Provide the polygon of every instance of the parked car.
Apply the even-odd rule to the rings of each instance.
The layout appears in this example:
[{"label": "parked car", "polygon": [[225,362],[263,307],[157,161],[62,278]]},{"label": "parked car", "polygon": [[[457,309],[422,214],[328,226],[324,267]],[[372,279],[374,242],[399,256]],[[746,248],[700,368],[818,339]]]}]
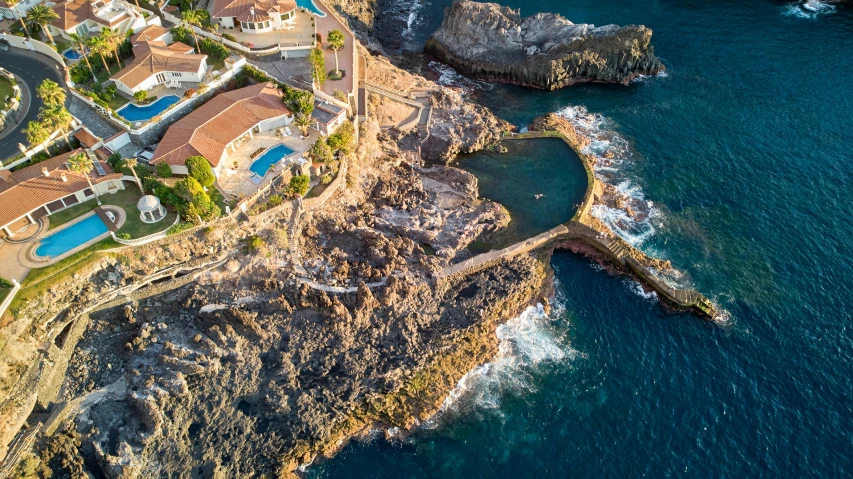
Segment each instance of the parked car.
[{"label": "parked car", "polygon": [[146,148],[139,151],[134,155],[137,160],[144,163],[149,163],[153,157],[154,153],[150,148]]}]

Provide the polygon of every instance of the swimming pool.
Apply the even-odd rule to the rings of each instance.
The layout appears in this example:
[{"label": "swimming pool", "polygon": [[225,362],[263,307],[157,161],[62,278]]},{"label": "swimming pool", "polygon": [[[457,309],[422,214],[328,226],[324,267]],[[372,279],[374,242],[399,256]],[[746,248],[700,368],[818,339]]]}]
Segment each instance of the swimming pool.
[{"label": "swimming pool", "polygon": [[78,60],[83,57],[80,54],[77,50],[73,49],[69,49],[63,52],[63,56],[71,60]]},{"label": "swimming pool", "polygon": [[298,7],[307,9],[312,13],[320,17],[324,17],[327,15],[317,7],[313,0],[295,0]]},{"label": "swimming pool", "polygon": [[93,215],[72,225],[62,229],[41,239],[41,245],[35,250],[36,256],[54,258],[66,253],[95,238],[109,231],[105,223],[99,218],[97,214]]},{"label": "swimming pool", "polygon": [[169,95],[160,98],[148,105],[141,106],[133,104],[129,104],[117,111],[118,114],[127,120],[132,122],[137,121],[146,121],[160,114],[172,105],[179,101],[180,97],[173,95]]},{"label": "swimming pool", "polygon": [[295,151],[284,145],[280,144],[268,150],[254,161],[251,165],[249,169],[262,178],[268,171],[272,165],[294,152]]}]

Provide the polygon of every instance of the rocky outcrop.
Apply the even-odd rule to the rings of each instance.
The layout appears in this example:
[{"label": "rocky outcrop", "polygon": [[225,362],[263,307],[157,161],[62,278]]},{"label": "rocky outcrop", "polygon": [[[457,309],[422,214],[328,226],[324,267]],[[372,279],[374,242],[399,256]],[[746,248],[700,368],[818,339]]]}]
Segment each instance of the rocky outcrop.
[{"label": "rocky outcrop", "polygon": [[473,153],[499,141],[504,131],[513,128],[508,122],[498,118],[487,108],[463,100],[459,93],[448,89],[442,89],[434,94],[432,101],[432,116],[429,129],[429,135],[421,146],[421,155],[425,160],[447,164],[451,162],[461,153]]},{"label": "rocky outcrop", "polygon": [[609,25],[597,28],[588,24],[576,24],[557,14],[542,13],[522,18],[519,11],[493,3],[481,3],[463,0],[446,9],[441,27],[428,40],[425,48],[427,52],[450,64],[465,74],[491,81],[511,83],[551,90],[582,82],[627,83],[641,75],[657,74],[665,68],[655,56],[651,44],[652,30],[643,26],[624,26]]}]

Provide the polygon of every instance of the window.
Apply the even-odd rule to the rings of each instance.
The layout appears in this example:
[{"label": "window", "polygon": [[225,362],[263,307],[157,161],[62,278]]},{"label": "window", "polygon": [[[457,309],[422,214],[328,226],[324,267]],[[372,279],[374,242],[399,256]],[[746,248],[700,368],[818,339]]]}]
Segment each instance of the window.
[{"label": "window", "polygon": [[173,72],[171,73],[173,77],[182,77],[182,73],[178,72]]}]

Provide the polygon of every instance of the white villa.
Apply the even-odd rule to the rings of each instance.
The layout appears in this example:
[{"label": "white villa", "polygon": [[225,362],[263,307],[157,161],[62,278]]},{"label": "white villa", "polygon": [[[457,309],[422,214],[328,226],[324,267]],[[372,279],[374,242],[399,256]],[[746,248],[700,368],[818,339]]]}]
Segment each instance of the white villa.
[{"label": "white villa", "polygon": [[13,7],[9,5],[6,1],[0,0],[0,17],[8,19],[17,20],[22,17],[33,7],[39,4],[42,0],[21,0],[18,4]]},{"label": "white villa", "polygon": [[229,153],[235,153],[237,144],[244,140],[254,139],[254,133],[266,132],[289,125],[293,119],[293,113],[283,104],[281,92],[271,83],[261,83],[218,95],[174,124],[170,126],[154,153],[151,164],[168,163],[175,174],[184,175],[188,174],[184,161],[191,156],[202,156],[208,160],[216,176],[220,176],[225,167]]},{"label": "white villa", "polygon": [[295,0],[211,0],[208,9],[211,14],[212,23],[218,23],[224,30],[239,27],[243,33],[264,33],[276,30],[292,28],[296,18],[296,10],[297,6]]},{"label": "white villa", "polygon": [[158,25],[149,25],[130,38],[135,59],[123,69],[111,77],[119,90],[129,95],[142,90],[146,90],[161,84],[173,82],[187,82],[200,83],[207,71],[206,54],[196,54],[191,46],[178,42],[166,44],[172,40],[171,34],[165,29]]},{"label": "white villa", "polygon": [[70,33],[76,33],[82,35],[87,35],[91,32],[97,33],[104,27],[109,27],[117,30],[120,34],[124,34],[130,30],[138,31],[150,24],[155,25],[160,25],[160,17],[150,13],[147,18],[143,14],[136,6],[123,0],[68,0],[54,3],[49,0],[47,5],[51,6],[59,18],[48,27],[52,35],[68,39]]}]

